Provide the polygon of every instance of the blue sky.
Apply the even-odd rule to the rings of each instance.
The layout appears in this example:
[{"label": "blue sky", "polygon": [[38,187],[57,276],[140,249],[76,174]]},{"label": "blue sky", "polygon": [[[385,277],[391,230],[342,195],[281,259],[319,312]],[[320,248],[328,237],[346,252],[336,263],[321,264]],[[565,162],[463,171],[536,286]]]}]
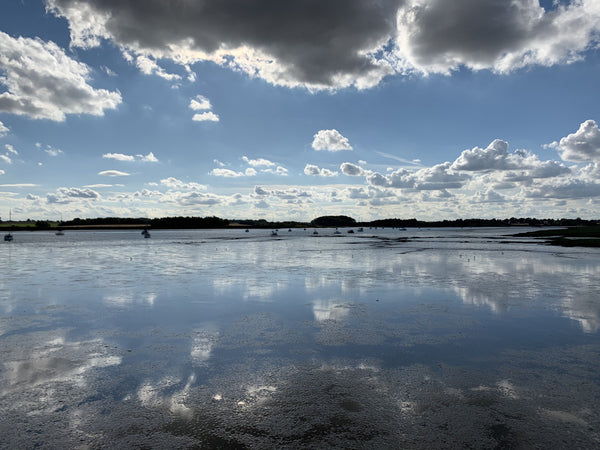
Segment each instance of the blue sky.
[{"label": "blue sky", "polygon": [[600,3],[596,0],[571,1],[499,0],[290,1],[226,0],[200,2],[155,0],[140,2],[132,0],[4,0],[0,6],[0,216],[27,219],[118,216],[157,217],[172,215],[305,220],[328,214],[346,214],[361,220],[394,217],[428,220],[479,217],[600,217],[600,88]]}]

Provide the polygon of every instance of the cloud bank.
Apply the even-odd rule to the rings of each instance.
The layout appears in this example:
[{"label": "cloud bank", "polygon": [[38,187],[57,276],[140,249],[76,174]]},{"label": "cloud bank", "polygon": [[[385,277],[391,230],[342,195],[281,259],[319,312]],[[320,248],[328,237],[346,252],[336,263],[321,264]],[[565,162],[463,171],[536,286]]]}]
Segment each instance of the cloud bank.
[{"label": "cloud bank", "polygon": [[97,46],[106,38],[122,48],[144,73],[155,73],[160,76],[176,78],[158,67],[157,61],[167,58],[186,67],[196,62],[208,61],[264,80],[275,85],[316,90],[354,87],[358,89],[371,88],[390,75],[450,73],[463,67],[505,73],[533,65],[549,66],[574,62],[584,57],[586,51],[599,45],[600,5],[596,0],[579,0],[565,4],[556,2],[545,7],[535,0],[393,0],[369,2],[359,0],[301,1],[228,0],[188,2],[178,8],[162,0],[146,0],[142,9],[136,0],[46,0],[48,11],[68,20],[72,46],[86,48]]}]

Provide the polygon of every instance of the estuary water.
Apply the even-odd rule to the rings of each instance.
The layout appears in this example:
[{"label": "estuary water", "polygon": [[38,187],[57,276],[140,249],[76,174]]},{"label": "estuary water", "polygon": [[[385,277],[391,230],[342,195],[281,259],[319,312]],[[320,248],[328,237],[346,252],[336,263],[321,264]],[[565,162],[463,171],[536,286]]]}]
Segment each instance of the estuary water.
[{"label": "estuary water", "polygon": [[0,448],[455,448],[599,448],[600,439],[600,249],[550,247],[532,239],[511,237],[521,228],[446,229],[340,229],[337,235],[334,229],[281,230],[273,237],[268,230],[151,230],[152,237],[144,240],[139,231],[66,231],[64,236],[43,232],[14,232],[14,241],[0,244],[3,270],[0,286]]}]

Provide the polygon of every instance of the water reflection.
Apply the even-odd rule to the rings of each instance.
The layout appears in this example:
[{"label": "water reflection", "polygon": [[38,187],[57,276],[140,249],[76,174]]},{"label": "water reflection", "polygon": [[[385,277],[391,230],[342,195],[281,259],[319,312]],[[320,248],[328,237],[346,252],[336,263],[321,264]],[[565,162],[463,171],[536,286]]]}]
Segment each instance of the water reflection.
[{"label": "water reflection", "polygon": [[600,438],[599,336],[600,320],[600,258],[598,253],[511,244],[485,244],[465,238],[440,241],[366,237],[272,239],[267,236],[232,240],[220,236],[155,232],[151,241],[114,235],[114,240],[24,244],[11,246],[12,269],[0,282],[0,343],[2,350],[0,448],[40,447],[149,448],[237,447],[257,448],[329,446],[342,448],[549,447],[567,436],[580,447],[593,447]]},{"label": "water reflection", "polygon": [[341,320],[348,316],[350,309],[348,304],[334,300],[313,300],[313,313],[316,321],[320,322],[330,320]]},{"label": "water reflection", "polygon": [[115,307],[133,306],[135,304],[145,305],[151,307],[153,306],[157,298],[157,293],[120,292],[118,293],[106,293],[103,299],[105,304]]}]

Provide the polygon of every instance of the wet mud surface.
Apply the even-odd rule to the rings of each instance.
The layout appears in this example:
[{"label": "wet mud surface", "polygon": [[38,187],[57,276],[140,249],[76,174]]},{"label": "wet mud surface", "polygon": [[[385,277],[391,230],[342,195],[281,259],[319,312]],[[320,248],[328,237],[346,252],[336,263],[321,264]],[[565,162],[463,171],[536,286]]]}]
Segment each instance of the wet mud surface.
[{"label": "wet mud surface", "polygon": [[152,243],[119,236],[95,240],[85,232],[69,241],[24,243],[2,249],[13,271],[0,284],[0,448],[418,448],[597,448],[600,444],[600,308],[599,291],[600,255],[594,249],[557,251],[522,242],[502,244],[488,236],[465,236],[463,231],[447,237],[416,236],[422,242],[406,241],[402,235],[346,237],[333,239],[304,237],[278,240],[153,233]]}]

